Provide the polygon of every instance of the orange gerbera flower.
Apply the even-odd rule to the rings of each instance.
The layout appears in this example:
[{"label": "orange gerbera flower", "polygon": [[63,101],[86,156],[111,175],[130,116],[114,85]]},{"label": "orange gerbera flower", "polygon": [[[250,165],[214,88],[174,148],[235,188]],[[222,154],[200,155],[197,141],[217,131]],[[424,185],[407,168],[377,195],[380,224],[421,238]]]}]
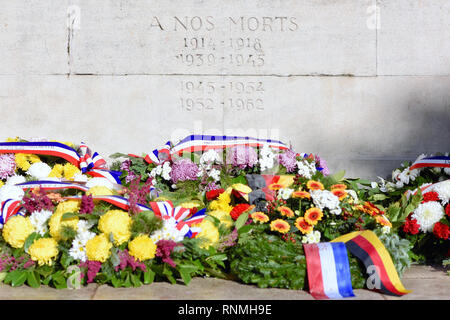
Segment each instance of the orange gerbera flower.
[{"label": "orange gerbera flower", "polygon": [[282,214],[280,215],[285,216],[289,218],[295,217],[294,216],[294,212],[289,208],[285,206],[280,206],[278,209],[278,211]]},{"label": "orange gerbera flower", "polygon": [[303,234],[307,234],[313,231],[313,226],[308,223],[305,219],[304,217],[300,217],[295,220],[295,225],[302,233]]},{"label": "orange gerbera flower", "polygon": [[307,183],[307,188],[311,190],[324,190],[324,187],[322,183],[318,181],[313,180],[309,180]]},{"label": "orange gerbera flower", "polygon": [[304,218],[308,224],[312,225],[316,225],[322,218],[323,216],[323,212],[318,208],[314,207],[309,209],[305,212]]},{"label": "orange gerbera flower", "polygon": [[300,190],[298,191],[294,191],[292,194],[292,198],[309,199],[311,198],[309,197],[311,197],[309,192]]},{"label": "orange gerbera flower", "polygon": [[271,190],[276,191],[281,189],[284,188],[284,185],[276,183],[273,183],[271,184],[267,187]]},{"label": "orange gerbera flower", "polygon": [[335,184],[331,186],[331,190],[338,189],[344,189],[344,190],[348,187],[344,184]]},{"label": "orange gerbera flower", "polygon": [[346,196],[347,198],[348,194],[344,189],[332,189],[331,191],[334,195],[338,197],[341,202]]},{"label": "orange gerbera flower", "polygon": [[384,214],[384,212],[377,207],[375,205],[368,201],[366,201],[363,206],[363,210],[366,214],[367,213],[372,216],[375,216]]},{"label": "orange gerbera flower", "polygon": [[269,221],[269,217],[265,214],[262,212],[255,212],[251,214],[252,219],[257,222],[261,223],[265,223]]},{"label": "orange gerbera flower", "polygon": [[270,223],[271,230],[273,231],[277,231],[281,233],[287,233],[290,229],[290,225],[285,221],[281,219],[276,219]]},{"label": "orange gerbera flower", "polygon": [[375,220],[380,224],[384,226],[392,227],[392,225],[390,221],[384,216],[386,215],[377,215],[376,217],[375,215]]}]

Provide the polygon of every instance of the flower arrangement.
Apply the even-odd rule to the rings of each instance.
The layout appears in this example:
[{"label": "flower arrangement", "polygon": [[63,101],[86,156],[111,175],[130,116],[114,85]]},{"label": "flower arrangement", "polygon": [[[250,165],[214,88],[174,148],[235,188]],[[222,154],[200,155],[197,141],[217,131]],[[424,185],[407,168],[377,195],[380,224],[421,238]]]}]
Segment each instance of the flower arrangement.
[{"label": "flower arrangement", "polygon": [[[409,264],[409,241],[398,237],[392,232],[393,222],[385,208],[370,201],[366,191],[359,188],[355,181],[344,179],[344,172],[330,174],[325,161],[317,155],[295,152],[289,148],[278,148],[268,143],[231,145],[223,148],[177,152],[170,143],[148,155],[139,156],[117,153],[111,156],[115,161],[109,166],[83,144],[40,141],[55,154],[24,152],[0,153],[0,200],[2,204],[2,231],[0,235],[0,277],[5,283],[17,286],[25,283],[33,287],[51,285],[57,288],[76,287],[93,282],[120,287],[137,286],[163,280],[173,283],[179,278],[187,285],[193,276],[211,276],[257,284],[262,287],[305,288],[306,266],[302,245],[328,241],[350,232],[360,230],[374,230],[389,251],[399,273]],[[366,275],[356,259],[350,256],[351,281],[355,287],[363,287]],[[445,227],[438,227],[437,234],[445,234]],[[79,156],[78,163],[66,155]],[[12,138],[11,143],[27,141]],[[423,216],[419,209],[417,216]]]}]

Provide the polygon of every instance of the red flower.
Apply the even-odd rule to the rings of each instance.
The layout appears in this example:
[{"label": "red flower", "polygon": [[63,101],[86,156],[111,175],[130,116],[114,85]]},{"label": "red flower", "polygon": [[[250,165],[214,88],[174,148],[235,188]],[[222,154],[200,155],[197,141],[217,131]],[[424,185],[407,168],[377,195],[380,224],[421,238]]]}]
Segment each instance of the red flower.
[{"label": "red flower", "polygon": [[438,193],[434,191],[431,191],[424,194],[423,195],[423,199],[422,203],[428,202],[431,201],[439,201],[439,195]]},{"label": "red flower", "polygon": [[240,215],[251,207],[250,206],[249,204],[239,204],[235,206],[230,213],[231,216],[233,220],[237,220]]},{"label": "red flower", "polygon": [[445,208],[445,212],[448,217],[450,217],[450,202]]},{"label": "red flower", "polygon": [[406,219],[405,223],[403,227],[403,231],[406,233],[409,233],[414,235],[419,233],[419,226],[416,219]]},{"label": "red flower", "polygon": [[208,201],[213,200],[219,197],[219,195],[225,191],[224,189],[213,189],[215,190],[211,190],[207,192],[206,193],[206,197]]},{"label": "red flower", "polygon": [[436,237],[447,240],[450,236],[450,231],[449,226],[439,222],[437,222],[434,227],[433,229],[433,233]]}]

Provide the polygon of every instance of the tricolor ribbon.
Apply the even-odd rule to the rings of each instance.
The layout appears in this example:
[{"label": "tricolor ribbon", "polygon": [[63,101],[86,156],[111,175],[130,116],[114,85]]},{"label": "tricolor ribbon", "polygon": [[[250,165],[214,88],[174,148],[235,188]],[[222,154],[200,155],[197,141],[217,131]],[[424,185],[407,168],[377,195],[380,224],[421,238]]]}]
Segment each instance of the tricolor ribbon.
[{"label": "tricolor ribbon", "polygon": [[437,186],[442,183],[445,183],[450,180],[450,179],[449,179],[435,183],[430,183],[423,185],[419,188],[417,188],[413,190],[407,190],[405,193],[406,198],[408,199],[412,196],[416,195],[420,188],[420,190],[422,194],[432,191]]},{"label": "tricolor ribbon", "polygon": [[391,257],[389,253],[375,233],[369,230],[353,232],[334,239],[332,242],[344,242],[347,248],[351,253],[362,261],[366,268],[368,273],[372,273],[371,277],[374,277],[375,283],[372,285],[374,290],[387,295],[402,296],[412,291],[406,290],[402,284]]},{"label": "tricolor ribbon", "polygon": [[9,218],[15,215],[25,215],[20,211],[21,207],[21,200],[8,199],[8,200],[3,201],[1,204],[0,227],[1,229],[8,220]]},{"label": "tricolor ribbon", "polygon": [[[102,196],[92,196],[93,201],[94,200],[99,200],[107,202],[114,205],[119,208],[123,210],[128,211],[130,208],[129,200],[126,198],[120,196],[112,195],[104,195]],[[152,211],[152,209],[142,204],[137,204],[137,206],[140,210],[141,211]],[[67,196],[69,197],[64,197],[64,199],[69,200],[81,200],[81,196]]]},{"label": "tricolor ribbon", "polygon": [[48,191],[64,189],[74,189],[86,192],[90,189],[82,184],[76,183],[63,182],[48,180],[50,181],[44,180],[40,180],[38,181],[31,181],[23,183],[17,184],[15,185],[19,187],[20,187],[25,191],[31,189],[39,188],[43,190]]},{"label": "tricolor ribbon", "polygon": [[352,288],[350,270],[346,247],[344,243],[340,242],[333,243],[327,242],[328,243],[308,244],[303,244],[306,259],[310,294],[316,299],[338,299],[354,296]]},{"label": "tricolor ribbon", "polygon": [[435,167],[450,168],[450,156],[435,156],[431,157],[427,157],[416,161],[410,166],[409,170],[417,169],[427,167]]},{"label": "tricolor ribbon", "polygon": [[177,229],[181,232],[185,234],[185,238],[186,237],[194,238],[201,230],[197,227],[193,227],[193,225],[201,222],[206,217],[205,213],[206,209],[203,209],[191,215],[191,210],[180,206],[176,207],[173,206],[172,202],[168,201],[162,201],[158,202],[150,202],[150,205],[155,215],[159,216],[163,219],[167,219],[174,218],[177,224]]},{"label": "tricolor ribbon", "polygon": [[203,151],[211,149],[223,149],[241,145],[256,147],[261,147],[265,145],[269,145],[269,147],[279,149],[288,149],[288,146],[281,141],[269,139],[260,139],[248,137],[230,136],[208,135],[190,135],[182,140],[170,150],[172,155],[176,154],[180,155],[184,152],[190,152]]},{"label": "tricolor ribbon", "polygon": [[79,147],[81,155],[80,156],[79,168],[81,169],[82,173],[86,173],[91,170],[94,169],[105,169],[106,167],[106,161],[96,152],[92,152],[90,148],[83,142],[82,142]]}]

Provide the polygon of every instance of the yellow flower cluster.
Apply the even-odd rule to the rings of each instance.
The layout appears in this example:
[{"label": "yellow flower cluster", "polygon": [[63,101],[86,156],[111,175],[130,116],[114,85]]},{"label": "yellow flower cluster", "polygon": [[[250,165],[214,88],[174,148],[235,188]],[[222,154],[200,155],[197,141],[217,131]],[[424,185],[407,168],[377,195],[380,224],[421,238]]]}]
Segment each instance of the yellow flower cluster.
[{"label": "yellow flower cluster", "polygon": [[110,256],[111,252],[110,250],[113,246],[108,237],[105,233],[101,233],[103,234],[98,235],[87,241],[86,246],[86,253],[88,260],[94,261],[105,262]]},{"label": "yellow flower cluster", "polygon": [[157,247],[155,243],[146,235],[140,235],[132,240],[128,245],[129,250],[129,254],[137,259],[137,260],[142,261],[153,259],[155,255]]},{"label": "yellow flower cluster", "polygon": [[112,233],[113,235],[115,244],[119,245],[129,240],[131,236],[131,231],[130,231],[132,220],[126,211],[119,210],[110,210],[100,217],[98,225],[99,230],[107,234]]},{"label": "yellow flower cluster", "polygon": [[33,261],[37,261],[40,266],[46,264],[51,266],[53,262],[52,259],[56,257],[59,252],[57,246],[57,242],[52,238],[41,238],[34,241],[32,245],[29,247],[28,251]]},{"label": "yellow flower cluster", "polygon": [[63,227],[64,226],[68,226],[77,231],[77,224],[79,220],[78,217],[69,218],[62,221],[62,217],[65,213],[72,212],[76,213],[80,210],[80,205],[79,201],[73,200],[70,200],[59,203],[49,221],[49,227],[51,236],[58,241],[63,239],[60,233]]},{"label": "yellow flower cluster", "polygon": [[50,171],[49,177],[63,178],[63,177],[68,180],[73,180],[75,176],[81,172],[78,168],[70,163],[66,163],[65,165],[57,164],[53,166],[51,173]]},{"label": "yellow flower cluster", "polygon": [[212,216],[216,218],[227,227],[230,228],[232,227],[234,222],[233,221],[229,213],[225,211],[219,210],[216,210],[208,212],[208,215]]},{"label": "yellow flower cluster", "polygon": [[219,196],[217,200],[212,201],[209,205],[209,209],[213,211],[216,210],[224,211],[228,213],[234,208],[230,205],[231,199],[230,193],[224,192],[219,195]]},{"label": "yellow flower cluster", "polygon": [[20,169],[24,171],[26,171],[30,168],[31,164],[41,161],[39,157],[37,155],[33,154],[18,153],[16,154],[15,155],[15,160],[16,166]]},{"label": "yellow flower cluster", "polygon": [[219,241],[219,232],[217,227],[210,221],[205,219],[200,223],[193,226],[201,228],[201,232],[197,235],[197,238],[203,238],[204,240],[200,245],[201,248],[207,249],[211,246],[212,246],[216,245]]},{"label": "yellow flower cluster", "polygon": [[33,226],[29,219],[19,215],[15,215],[7,220],[6,224],[4,226],[2,234],[5,241],[13,247],[16,248],[22,248],[26,239],[29,235],[35,231]]},{"label": "yellow flower cluster", "polygon": [[[114,192],[110,189],[104,186],[95,186],[91,188],[86,192],[86,195],[99,196],[110,195],[114,195]],[[95,200],[94,202],[96,202]]]}]

